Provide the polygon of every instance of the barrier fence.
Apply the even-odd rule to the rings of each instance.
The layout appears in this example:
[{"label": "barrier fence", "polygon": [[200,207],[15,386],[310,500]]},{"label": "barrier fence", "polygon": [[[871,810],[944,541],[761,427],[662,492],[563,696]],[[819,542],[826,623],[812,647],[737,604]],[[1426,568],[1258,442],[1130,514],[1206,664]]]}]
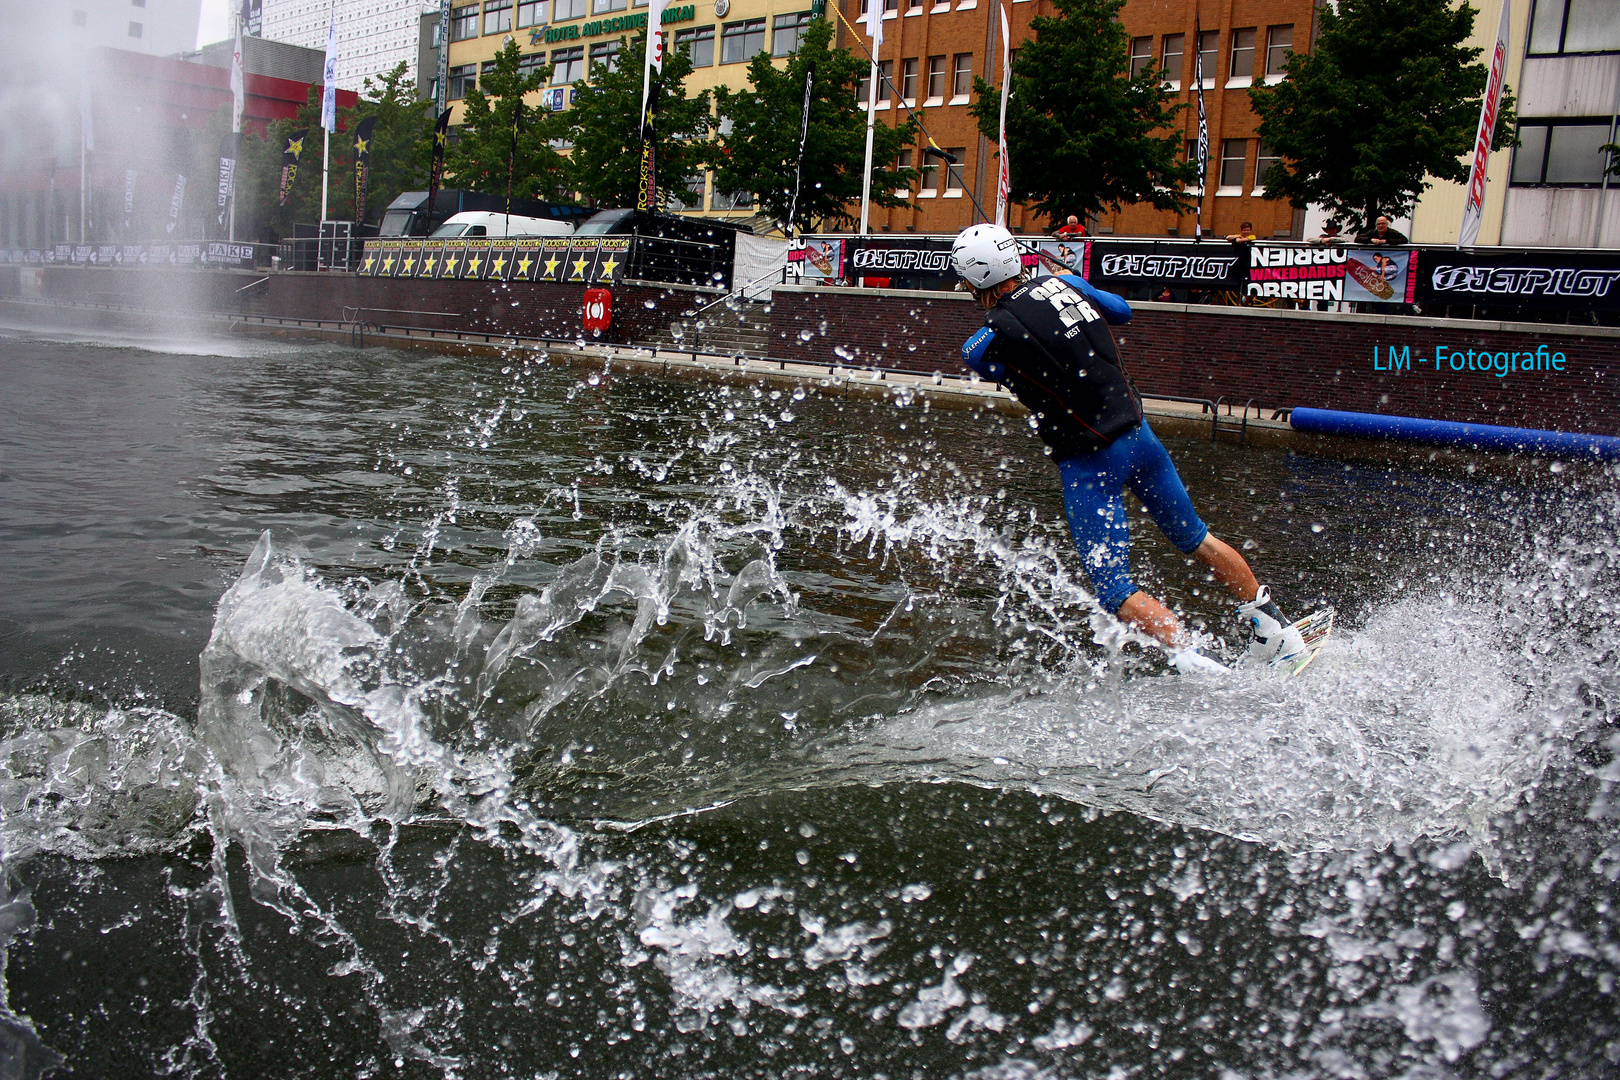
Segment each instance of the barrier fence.
[{"label": "barrier fence", "polygon": [[270,268],[272,259],[279,251],[279,245],[220,241],[190,241],[158,244],[60,244],[41,249],[0,249],[0,264],[31,265],[130,266],[257,269]]},{"label": "barrier fence", "polygon": [[[1620,251],[1357,245],[1353,243],[1318,245],[1289,242],[1186,241],[1094,238],[1071,240],[1030,237],[1024,265],[1036,276],[1066,269],[1105,289],[1180,300],[1260,303],[1290,301],[1301,304],[1430,305],[1557,309],[1620,313]],[[812,235],[793,242],[788,255],[788,281],[828,284],[887,278],[893,287],[952,288],[957,279],[949,264],[950,236],[870,236]]]}]

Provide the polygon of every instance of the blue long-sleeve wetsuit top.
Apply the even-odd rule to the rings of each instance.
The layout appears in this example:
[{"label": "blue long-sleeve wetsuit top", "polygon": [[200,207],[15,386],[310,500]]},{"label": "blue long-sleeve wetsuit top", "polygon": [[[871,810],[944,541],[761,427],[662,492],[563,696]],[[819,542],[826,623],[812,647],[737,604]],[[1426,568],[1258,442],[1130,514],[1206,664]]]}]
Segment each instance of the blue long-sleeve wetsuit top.
[{"label": "blue long-sleeve wetsuit top", "polygon": [[1039,434],[1057,460],[1103,448],[1141,421],[1140,403],[1124,372],[1108,324],[1122,325],[1131,319],[1130,306],[1118,296],[1095,289],[1079,276],[1064,274],[1025,283],[1001,299],[987,315],[986,324],[963,344],[963,360],[976,372],[1008,387],[1036,418]]}]

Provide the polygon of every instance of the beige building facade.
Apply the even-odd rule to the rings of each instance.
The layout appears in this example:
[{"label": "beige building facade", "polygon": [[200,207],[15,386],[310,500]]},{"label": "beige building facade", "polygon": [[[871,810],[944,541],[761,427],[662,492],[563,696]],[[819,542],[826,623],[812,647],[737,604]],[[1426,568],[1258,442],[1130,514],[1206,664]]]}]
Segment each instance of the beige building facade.
[{"label": "beige building facade", "polygon": [[[481,0],[453,6],[449,47],[448,100],[454,125],[461,123],[463,96],[509,39],[517,42],[526,64],[554,66],[548,87],[526,99],[535,108],[568,109],[574,84],[587,82],[594,64],[614,62],[622,39],[639,34],[646,25],[648,6],[643,0]],[[698,0],[694,3],[669,3],[661,20],[669,48],[686,50],[695,68],[684,84],[689,97],[722,85],[739,89],[747,86],[747,63],[762,50],[780,59],[794,52],[811,19],[810,0]],[[687,212],[726,216],[746,216],[754,212],[751,194],[715,191],[711,174],[680,198],[679,208]]]}]

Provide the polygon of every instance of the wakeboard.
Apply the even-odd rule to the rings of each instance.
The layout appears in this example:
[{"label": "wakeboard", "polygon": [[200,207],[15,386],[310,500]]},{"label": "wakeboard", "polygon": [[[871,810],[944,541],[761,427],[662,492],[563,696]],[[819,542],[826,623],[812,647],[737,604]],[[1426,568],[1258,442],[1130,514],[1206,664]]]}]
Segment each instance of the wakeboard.
[{"label": "wakeboard", "polygon": [[1279,665],[1285,672],[1288,679],[1297,676],[1311,664],[1328,642],[1334,625],[1334,612],[1332,608],[1325,608],[1295,622],[1293,626],[1300,631],[1305,645],[1305,651]]}]

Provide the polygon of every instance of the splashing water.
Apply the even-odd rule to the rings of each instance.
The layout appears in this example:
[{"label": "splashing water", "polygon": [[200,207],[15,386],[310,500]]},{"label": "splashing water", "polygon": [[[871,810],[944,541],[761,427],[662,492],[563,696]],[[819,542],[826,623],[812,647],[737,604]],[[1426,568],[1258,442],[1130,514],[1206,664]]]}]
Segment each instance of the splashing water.
[{"label": "splashing water", "polygon": [[[1620,866],[1615,829],[1615,476],[1595,473],[1553,499],[1517,482],[1366,469],[1354,483],[1402,509],[1403,527],[1379,534],[1376,583],[1341,600],[1342,632],[1304,678],[1183,679],[1093,604],[1056,514],[1026,432],[992,419],[984,451],[939,452],[967,417],[928,417],[921,403],[858,409],[871,435],[835,446],[857,407],[828,394],[796,399],[798,439],[771,443],[781,409],[759,388],[675,389],[608,378],[556,386],[525,361],[451,410],[448,463],[405,438],[375,458],[409,485],[376,536],[419,535],[413,550],[377,563],[315,555],[297,531],[259,534],[213,610],[194,717],[154,706],[88,704],[51,691],[10,694],[0,708],[0,783],[7,890],[0,904],[14,988],[2,1018],[33,1075],[62,1055],[89,1076],[109,1052],[65,1024],[98,1008],[44,972],[45,955],[120,956],[131,933],[164,944],[155,970],[109,978],[105,1009],[131,1017],[129,1059],[171,1075],[225,1075],[319,1058],[361,1075],[771,1075],[920,1069],[940,1076],[1199,1075],[1515,1075],[1556,1054],[1580,1077],[1620,1066],[1612,993],[1620,956],[1610,899]],[[1272,573],[1303,567],[1360,527],[1338,464],[1266,459],[1325,529],[1291,558],[1281,531],[1254,530]],[[582,401],[610,391],[630,399],[623,442],[574,447],[533,475],[535,426],[566,442]],[[1168,548],[1148,547],[1139,566],[1230,660],[1241,647]]]}]

